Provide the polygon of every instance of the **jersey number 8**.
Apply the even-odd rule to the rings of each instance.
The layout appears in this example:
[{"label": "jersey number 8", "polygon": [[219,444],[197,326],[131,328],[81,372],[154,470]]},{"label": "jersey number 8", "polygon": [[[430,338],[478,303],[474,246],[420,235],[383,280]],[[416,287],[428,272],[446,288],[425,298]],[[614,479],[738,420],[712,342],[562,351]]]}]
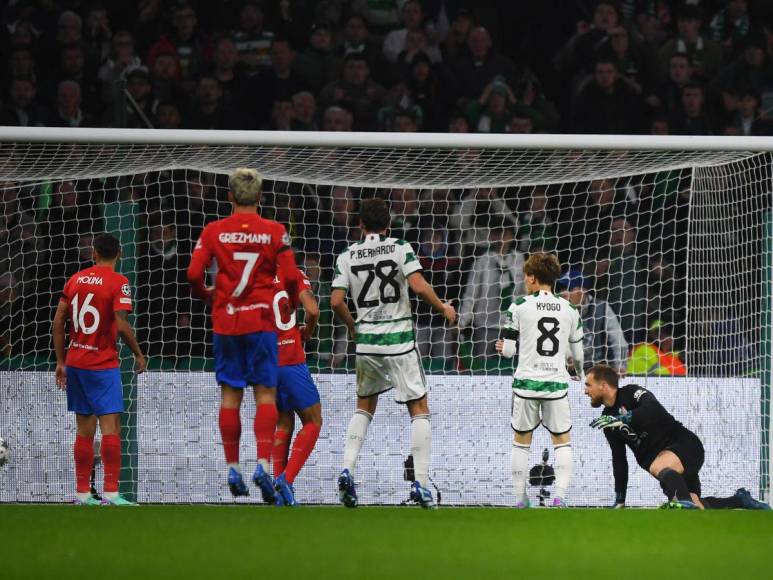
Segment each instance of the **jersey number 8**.
[{"label": "jersey number 8", "polygon": [[[553,317],[543,317],[538,320],[537,326],[540,331],[540,335],[536,342],[536,347],[537,353],[543,356],[554,356],[559,351],[559,341],[557,337],[559,330],[559,321]],[[549,329],[547,325],[551,325]]]}]

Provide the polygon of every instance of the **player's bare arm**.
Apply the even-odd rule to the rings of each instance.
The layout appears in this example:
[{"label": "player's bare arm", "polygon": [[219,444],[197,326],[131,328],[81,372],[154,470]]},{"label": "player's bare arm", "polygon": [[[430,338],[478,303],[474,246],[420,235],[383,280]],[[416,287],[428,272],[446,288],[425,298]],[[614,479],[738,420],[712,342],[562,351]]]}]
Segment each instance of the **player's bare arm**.
[{"label": "player's bare arm", "polygon": [[347,327],[349,334],[352,339],[356,339],[356,330],[355,321],[346,303],[346,290],[335,288],[331,294],[331,308],[333,311]]},{"label": "player's bare arm", "polygon": [[444,316],[449,324],[454,324],[456,320],[456,309],[449,303],[441,301],[430,284],[426,281],[421,272],[415,272],[407,277],[407,281],[412,291],[420,297],[436,311]]},{"label": "player's bare arm", "polygon": [[53,329],[52,333],[57,363],[55,373],[57,387],[61,389],[66,389],[66,377],[65,362],[66,358],[65,345],[65,326],[69,316],[69,307],[66,302],[60,301],[57,307],[53,322]]},{"label": "player's bare arm", "polygon": [[146,368],[146,361],[137,341],[132,327],[128,319],[128,315],[127,311],[115,311],[118,333],[123,341],[131,350],[134,356],[135,362],[135,370],[138,374],[144,372]]},{"label": "player's bare arm", "polygon": [[304,290],[299,296],[302,305],[305,313],[305,321],[304,325],[300,330],[303,341],[307,341],[313,336],[320,317],[320,313],[319,306],[311,290]]}]

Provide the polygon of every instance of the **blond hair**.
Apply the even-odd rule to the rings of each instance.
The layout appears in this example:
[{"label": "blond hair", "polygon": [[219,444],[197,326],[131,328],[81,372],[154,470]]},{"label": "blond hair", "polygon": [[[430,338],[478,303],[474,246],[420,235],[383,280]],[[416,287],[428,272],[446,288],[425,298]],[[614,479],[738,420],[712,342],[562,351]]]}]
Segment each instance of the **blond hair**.
[{"label": "blond hair", "polygon": [[234,201],[237,205],[249,206],[257,204],[259,200],[262,187],[262,176],[257,170],[249,168],[238,168],[229,176],[229,188],[232,193]]}]

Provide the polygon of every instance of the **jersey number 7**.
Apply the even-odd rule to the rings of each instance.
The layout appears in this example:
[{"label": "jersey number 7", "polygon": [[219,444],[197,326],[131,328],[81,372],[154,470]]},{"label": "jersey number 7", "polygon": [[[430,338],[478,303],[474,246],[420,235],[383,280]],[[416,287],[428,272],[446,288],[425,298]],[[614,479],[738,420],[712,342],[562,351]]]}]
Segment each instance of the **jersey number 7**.
[{"label": "jersey number 7", "polygon": [[248,283],[254,268],[261,254],[253,252],[234,252],[233,257],[234,261],[242,261],[246,262],[239,282],[232,294],[233,297],[238,297],[242,295]]}]

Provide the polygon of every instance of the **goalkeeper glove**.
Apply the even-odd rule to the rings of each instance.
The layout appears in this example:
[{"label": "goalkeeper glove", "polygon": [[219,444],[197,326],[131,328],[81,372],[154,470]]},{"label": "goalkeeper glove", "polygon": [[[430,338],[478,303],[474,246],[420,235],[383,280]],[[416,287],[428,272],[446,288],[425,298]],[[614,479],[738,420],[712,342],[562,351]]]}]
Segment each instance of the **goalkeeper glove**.
[{"label": "goalkeeper glove", "polygon": [[602,415],[590,423],[590,427],[602,429],[611,428],[618,428],[630,424],[632,417],[632,413],[630,411],[618,416]]}]

